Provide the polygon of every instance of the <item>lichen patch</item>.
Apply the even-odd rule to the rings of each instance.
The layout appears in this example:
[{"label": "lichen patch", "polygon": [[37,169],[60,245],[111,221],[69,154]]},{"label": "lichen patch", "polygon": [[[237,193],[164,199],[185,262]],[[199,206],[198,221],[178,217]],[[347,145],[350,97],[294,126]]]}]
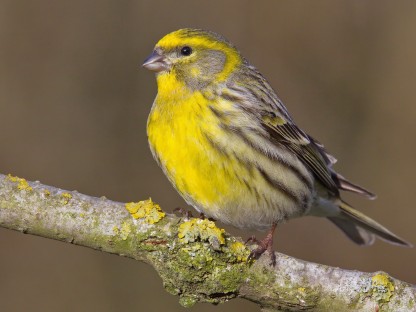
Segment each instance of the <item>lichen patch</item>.
[{"label": "lichen patch", "polygon": [[116,234],[120,233],[122,240],[127,240],[128,237],[132,230],[131,227],[130,223],[125,221],[125,222],[122,223],[120,231],[115,231],[114,227],[113,230]]},{"label": "lichen patch", "polygon": [[371,288],[373,295],[377,301],[378,302],[382,304],[383,303],[389,302],[391,297],[393,296],[394,290],[394,286],[393,282],[386,273],[379,273],[375,275],[374,275],[371,280]]},{"label": "lichen patch", "polygon": [[32,188],[24,178],[20,178],[16,176],[12,176],[11,174],[8,174],[7,178],[12,182],[13,182],[17,183],[17,187],[19,190],[32,191]]},{"label": "lichen patch", "polygon": [[61,194],[62,202],[65,205],[67,205],[72,198],[72,195],[69,193],[66,192]]},{"label": "lichen patch", "polygon": [[231,254],[235,257],[237,261],[242,262],[247,262],[250,254],[250,251],[244,243],[237,241],[231,244],[230,247]]},{"label": "lichen patch", "polygon": [[158,222],[165,217],[165,213],[162,210],[158,204],[154,204],[150,198],[148,200],[140,201],[136,203],[134,202],[126,203],[125,206],[134,219],[142,219],[149,224],[153,224]]},{"label": "lichen patch", "polygon": [[209,242],[215,249],[219,249],[221,245],[225,245],[225,230],[217,227],[214,222],[207,219],[193,219],[184,222],[179,226],[178,233],[178,237],[181,243],[189,243],[199,241],[205,242]]}]

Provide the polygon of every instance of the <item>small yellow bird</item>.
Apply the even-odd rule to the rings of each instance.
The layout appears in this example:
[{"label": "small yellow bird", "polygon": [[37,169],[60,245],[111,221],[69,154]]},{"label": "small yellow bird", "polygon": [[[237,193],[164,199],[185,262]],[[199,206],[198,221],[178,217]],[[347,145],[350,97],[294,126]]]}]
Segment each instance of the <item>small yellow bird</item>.
[{"label": "small yellow bird", "polygon": [[151,150],[155,159],[173,185],[188,203],[204,215],[239,228],[271,230],[252,253],[252,257],[258,257],[268,249],[275,263],[272,249],[273,235],[276,225],[292,218],[308,215],[326,217],[342,230],[351,240],[360,245],[371,245],[376,236],[390,243],[406,246],[412,246],[381,225],[350,206],[340,198],[340,190],[351,191],[373,199],[376,195],[350,182],[331,168],[337,160],[325,150],[322,144],[297,127],[284,105],[266,80],[240,53],[235,46],[218,34],[200,29],[180,29],[165,36],[156,45],[153,52],[145,61],[143,66],[156,73],[158,92],[148,119],[147,131]]}]

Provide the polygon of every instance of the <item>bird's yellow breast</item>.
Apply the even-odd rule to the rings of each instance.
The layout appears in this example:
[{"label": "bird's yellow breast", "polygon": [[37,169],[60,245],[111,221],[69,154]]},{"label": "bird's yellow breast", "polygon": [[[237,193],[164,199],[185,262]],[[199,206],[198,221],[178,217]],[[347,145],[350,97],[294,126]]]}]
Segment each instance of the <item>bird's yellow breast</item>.
[{"label": "bird's yellow breast", "polygon": [[[207,131],[212,135],[219,131],[218,122],[214,117],[209,109],[206,97],[198,91],[192,91],[175,79],[168,74],[158,77],[159,91],[148,120],[148,135],[150,146],[155,157],[166,174],[175,187],[188,202],[200,207],[213,207],[221,203],[223,196],[227,196],[227,200],[232,200],[231,196],[230,187],[234,187],[238,182],[236,177],[230,174],[227,168],[232,167],[228,164],[230,160],[210,145],[206,135]],[[168,85],[169,89],[163,89]]]}]

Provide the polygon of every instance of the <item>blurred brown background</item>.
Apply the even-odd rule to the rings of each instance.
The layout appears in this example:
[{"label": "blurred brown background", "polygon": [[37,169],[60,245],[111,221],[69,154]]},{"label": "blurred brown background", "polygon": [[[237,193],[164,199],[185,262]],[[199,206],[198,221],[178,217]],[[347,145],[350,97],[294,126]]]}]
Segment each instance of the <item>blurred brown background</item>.
[{"label": "blurred brown background", "polygon": [[[416,243],[415,218],[416,101],[416,2],[412,1],[226,1],[116,1],[102,0],[48,1],[0,0],[0,171],[62,188],[121,201],[141,200],[150,196],[166,210],[185,205],[154,162],[148,149],[145,128],[147,116],[156,93],[155,77],[140,66],[155,44],[164,34],[182,27],[201,27],[221,33],[235,43],[252,63],[258,67],[276,89],[299,125],[321,141],[339,160],[336,169],[346,176],[376,192],[379,196],[375,202],[347,195],[347,200],[410,241]],[[184,311],[177,298],[166,293],[157,275],[149,266],[127,259],[71,245],[0,229],[0,299],[2,311]],[[329,222],[311,217],[289,222],[278,230],[277,250],[307,260],[345,268],[369,271],[383,270],[403,280],[416,283],[416,250],[396,247],[379,241],[371,248],[358,248]],[[240,299],[218,306],[200,304],[186,311],[258,311],[255,305]],[[231,228],[232,233],[246,237],[250,235]]]}]

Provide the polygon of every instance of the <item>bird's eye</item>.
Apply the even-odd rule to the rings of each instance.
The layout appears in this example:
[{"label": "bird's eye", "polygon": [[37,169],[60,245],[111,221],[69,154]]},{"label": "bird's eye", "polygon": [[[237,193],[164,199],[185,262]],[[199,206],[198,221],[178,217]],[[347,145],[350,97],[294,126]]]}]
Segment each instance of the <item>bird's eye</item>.
[{"label": "bird's eye", "polygon": [[187,46],[186,46],[182,47],[182,48],[180,52],[181,52],[181,55],[186,56],[188,56],[192,54],[192,50],[191,47]]}]

